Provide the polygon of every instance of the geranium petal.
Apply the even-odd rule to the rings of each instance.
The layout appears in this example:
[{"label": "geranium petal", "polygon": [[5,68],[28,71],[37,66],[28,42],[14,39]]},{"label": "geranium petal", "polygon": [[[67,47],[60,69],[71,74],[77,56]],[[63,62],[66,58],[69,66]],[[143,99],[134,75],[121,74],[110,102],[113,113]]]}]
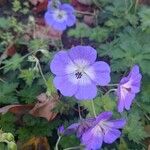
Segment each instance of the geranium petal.
[{"label": "geranium petal", "polygon": [[87,62],[87,65],[94,63],[94,62],[96,59],[97,53],[95,49],[89,46],[77,46],[72,48],[68,51],[68,52],[71,59],[75,62],[77,61],[78,63],[78,60],[82,60]]},{"label": "geranium petal", "polygon": [[73,7],[71,5],[67,4],[62,4],[61,6],[60,4],[60,9],[61,9],[69,13],[73,13],[75,11]]},{"label": "geranium petal", "polygon": [[101,131],[100,132],[98,128],[94,128],[90,130],[89,130],[82,135],[81,143],[84,145],[85,145],[86,148],[84,149],[89,150],[96,150],[100,148],[101,148],[101,147],[103,140],[103,135]]},{"label": "geranium petal", "polygon": [[73,96],[76,92],[78,88],[78,85],[77,84],[73,84],[73,83],[69,81],[70,76],[73,76],[71,75],[66,75],[64,76],[56,76],[54,79],[54,84],[57,89],[60,90],[61,94],[65,96]]},{"label": "geranium petal", "polygon": [[96,119],[97,121],[97,123],[101,121],[102,120],[107,120],[111,118],[112,116],[112,112],[111,111],[108,111],[100,113],[100,115],[98,115]]},{"label": "geranium petal", "polygon": [[76,91],[75,97],[79,100],[91,100],[96,97],[97,91],[96,84],[95,86],[92,82],[91,84],[85,85],[79,85],[78,88],[77,93]]},{"label": "geranium petal", "polygon": [[66,29],[67,27],[65,21],[61,22],[57,22],[57,21],[53,23],[52,27],[57,30],[62,31]]},{"label": "geranium petal", "polygon": [[133,93],[128,93],[125,100],[124,101],[125,107],[128,111],[129,110],[133,100],[134,100],[135,96],[135,94]]},{"label": "geranium petal", "polygon": [[[99,62],[96,62],[88,68],[87,68],[85,72],[86,72],[86,75],[87,73],[89,77],[96,83],[98,84],[96,85],[100,85],[102,86],[107,85],[110,81],[110,68],[108,64],[102,61],[97,61]],[[92,70],[94,71],[91,71]]]},{"label": "geranium petal", "polygon": [[73,26],[74,25],[76,21],[76,17],[74,15],[70,14],[68,14],[68,19],[67,17],[66,24],[69,26]]},{"label": "geranium petal", "polygon": [[125,126],[126,122],[126,120],[124,119],[118,119],[116,120],[112,120],[107,122],[110,127],[117,128],[117,129],[122,128]]},{"label": "geranium petal", "polygon": [[73,73],[76,68],[75,67],[75,66],[71,60],[68,56],[67,52],[65,51],[61,51],[57,53],[56,53],[52,61],[51,60],[50,68],[53,74],[54,73],[56,75],[64,75],[68,74]]},{"label": "geranium petal", "polygon": [[119,130],[115,129],[107,129],[109,130],[105,133],[104,138],[104,142],[107,143],[112,143],[121,136],[121,132]]},{"label": "geranium petal", "polygon": [[52,12],[51,11],[47,11],[44,16],[46,24],[50,25],[48,26],[53,26],[53,25],[55,22],[54,17],[53,19]]}]

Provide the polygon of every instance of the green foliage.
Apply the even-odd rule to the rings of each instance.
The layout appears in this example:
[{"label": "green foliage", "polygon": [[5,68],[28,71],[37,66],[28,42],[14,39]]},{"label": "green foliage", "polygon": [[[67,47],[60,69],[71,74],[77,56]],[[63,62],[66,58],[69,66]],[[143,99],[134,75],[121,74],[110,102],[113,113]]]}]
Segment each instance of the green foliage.
[{"label": "green foliage", "polygon": [[10,104],[8,103],[12,104],[16,102],[17,102],[16,91],[16,89],[18,85],[18,83],[0,83],[0,103],[3,104]]},{"label": "green foliage", "polygon": [[4,30],[9,29],[10,25],[10,19],[7,19],[3,17],[0,17],[0,28],[2,29],[6,29]]},{"label": "green foliage", "polygon": [[109,30],[107,28],[99,27],[98,26],[94,28],[90,29],[87,25],[81,23],[77,25],[76,29],[74,29],[70,30],[68,34],[70,35],[68,36],[72,36],[76,38],[89,38],[90,40],[94,40],[98,42],[101,42],[107,39],[109,34]]},{"label": "green foliage", "polygon": [[13,0],[12,5],[13,3],[13,11],[17,12],[18,11],[21,9],[21,4],[19,0]]},{"label": "green foliage", "polygon": [[15,131],[15,127],[16,128],[14,123],[15,121],[15,116],[14,115],[10,113],[6,113],[6,114],[0,116],[0,128],[5,132],[11,132],[13,135]]},{"label": "green foliage", "polygon": [[141,68],[143,73],[148,74],[150,74],[150,69],[148,68],[147,67],[150,62],[150,48],[149,50],[150,45],[149,41],[150,39],[150,35],[144,33],[137,29],[138,30],[136,30],[132,28],[128,28],[122,33],[120,33],[118,38],[113,41],[109,44],[105,45],[104,44],[102,48],[103,50],[103,54],[101,55],[108,55],[112,58],[111,60],[111,64],[113,71],[117,71],[117,72],[121,71],[125,71],[127,68],[131,67],[135,64],[139,64]]},{"label": "green foliage", "polygon": [[29,87],[28,86],[23,88],[23,89],[19,91],[18,95],[19,97],[19,101],[25,103],[30,104],[34,102],[35,102],[36,98],[38,95],[39,93],[40,95],[39,90],[40,92],[40,87],[36,86],[37,85],[33,85]]},{"label": "green foliage", "polygon": [[56,93],[56,89],[53,84],[53,77],[51,75],[47,81],[47,91],[48,95],[51,95],[52,93]]},{"label": "green foliage", "polygon": [[[75,105],[77,103],[75,101],[66,99],[67,100],[63,100],[59,101],[53,111],[57,113],[64,114],[68,114],[69,110],[70,112],[71,110]],[[70,113],[71,115],[71,112]]]},{"label": "green foliage", "polygon": [[144,128],[142,122],[140,121],[141,117],[140,119],[140,113],[139,115],[138,111],[130,111],[127,121],[127,124],[124,130],[124,131],[128,136],[129,140],[131,140],[137,143],[138,143],[146,137],[147,137],[147,135],[145,131],[144,132]]},{"label": "green foliage", "polygon": [[145,6],[146,7],[143,6],[140,10],[138,14],[139,14],[141,23],[141,26],[142,30],[147,32],[150,33],[150,8]]},{"label": "green foliage", "polygon": [[21,72],[19,76],[21,78],[25,80],[27,85],[31,86],[31,84],[32,84],[34,79],[38,77],[38,75],[37,71],[31,68],[27,69],[21,70]]},{"label": "green foliage", "polygon": [[60,144],[63,149],[71,147],[75,147],[80,145],[80,143],[79,139],[77,139],[75,135],[70,135],[68,136],[63,136],[63,137],[60,142]]},{"label": "green foliage", "polygon": [[48,46],[47,42],[49,42],[42,39],[34,39],[30,41],[28,45],[30,51],[36,51],[42,49],[47,49],[47,44]]},{"label": "green foliage", "polygon": [[5,67],[4,69],[5,73],[9,71],[16,71],[14,70],[19,69],[23,60],[23,56],[22,58],[19,54],[15,54],[13,57],[8,60],[4,60],[3,63],[5,66]]},{"label": "green foliage", "polygon": [[17,133],[19,137],[20,140],[26,140],[34,136],[51,136],[54,129],[56,129],[62,122],[63,121],[59,120],[49,122],[46,120],[42,118],[36,118],[30,115],[26,115],[23,117],[23,121],[24,125],[20,128],[18,129]]},{"label": "green foliage", "polygon": [[[106,96],[98,97],[95,99],[93,101],[96,113],[97,114],[99,114],[103,111],[112,111],[114,110],[116,106],[116,102],[107,95]],[[93,108],[91,107],[92,105],[92,101],[82,101],[81,104],[83,106],[89,111],[89,116],[94,116]]]}]

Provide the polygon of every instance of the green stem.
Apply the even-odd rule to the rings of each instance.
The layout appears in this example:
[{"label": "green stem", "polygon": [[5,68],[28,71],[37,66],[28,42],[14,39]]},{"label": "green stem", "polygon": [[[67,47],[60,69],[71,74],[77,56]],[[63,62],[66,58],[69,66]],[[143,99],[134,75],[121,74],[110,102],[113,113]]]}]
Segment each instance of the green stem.
[{"label": "green stem", "polygon": [[118,89],[112,89],[108,90],[105,94],[105,95],[109,95],[110,92],[114,92]]},{"label": "green stem", "polygon": [[109,84],[106,86],[118,86],[120,84]]},{"label": "green stem", "polygon": [[150,117],[145,113],[144,113],[143,109],[139,103],[137,102],[135,102],[138,107],[142,110],[146,118],[150,121]]},{"label": "green stem", "polygon": [[80,146],[75,146],[77,147],[73,147],[62,149],[65,150],[76,150],[82,147]]},{"label": "green stem", "polygon": [[78,105],[78,111],[80,119],[81,121],[82,119],[80,107],[79,103]]},{"label": "green stem", "polygon": [[135,14],[139,3],[139,0],[136,0],[135,5],[134,12]]},{"label": "green stem", "polygon": [[61,136],[59,136],[55,146],[55,150],[59,150],[58,147],[59,143],[61,139]]},{"label": "green stem", "polygon": [[95,119],[97,117],[94,104],[94,101],[93,100],[91,101],[93,112]]},{"label": "green stem", "polygon": [[40,63],[38,61],[38,67],[41,75],[45,83],[45,84],[47,88],[47,83],[46,78],[45,78],[43,73],[41,67]]},{"label": "green stem", "polygon": [[4,83],[6,83],[6,81],[5,81],[1,78],[0,77],[0,81]]}]

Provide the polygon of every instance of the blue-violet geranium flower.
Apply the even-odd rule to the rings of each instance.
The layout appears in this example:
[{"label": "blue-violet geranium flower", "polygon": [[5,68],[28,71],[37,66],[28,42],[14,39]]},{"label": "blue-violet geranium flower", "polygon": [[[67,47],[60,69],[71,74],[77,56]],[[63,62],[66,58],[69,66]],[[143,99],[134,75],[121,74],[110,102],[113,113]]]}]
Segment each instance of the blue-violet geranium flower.
[{"label": "blue-violet geranium flower", "polygon": [[96,85],[100,85],[103,86],[107,85],[110,81],[110,68],[108,64],[102,61],[99,61],[95,62],[97,55],[97,53],[95,49],[89,46],[76,46],[67,51],[62,50],[56,54],[55,55],[50,65],[51,72],[52,71],[56,76],[54,79],[54,86],[59,90],[60,90],[61,94],[65,96],[74,96],[79,100],[88,100],[92,99],[96,96],[97,92],[97,90]]},{"label": "blue-violet geranium flower", "polygon": [[47,24],[57,30],[62,31],[66,29],[68,25],[69,27],[74,25],[76,21],[76,18],[74,13],[75,11],[73,7],[71,5],[67,4],[58,4],[58,6],[56,8],[51,5],[50,3],[53,3],[51,2],[49,2],[47,12],[45,14],[45,20],[46,24]]},{"label": "blue-violet geranium flower", "polygon": [[112,116],[112,112],[104,112],[95,118],[92,118],[95,120],[90,119],[85,121],[85,124],[84,122],[80,123],[77,123],[73,124],[66,129],[70,131],[71,131],[72,128],[72,131],[76,131],[77,137],[79,137],[81,141],[81,143],[85,146],[85,150],[95,150],[100,149],[103,143],[104,142],[110,144],[112,143],[121,136],[121,132],[118,130],[121,129],[125,126],[126,122],[124,119],[110,120],[110,119]]},{"label": "blue-violet geranium flower", "polygon": [[136,92],[137,94],[140,90],[140,85],[142,76],[139,71],[139,67],[136,65],[134,66],[133,67],[131,71],[127,77],[122,78],[120,82],[117,90],[117,94],[119,99],[118,100],[118,111],[121,112],[125,109],[124,108],[127,110],[129,110],[133,100],[135,98]]}]

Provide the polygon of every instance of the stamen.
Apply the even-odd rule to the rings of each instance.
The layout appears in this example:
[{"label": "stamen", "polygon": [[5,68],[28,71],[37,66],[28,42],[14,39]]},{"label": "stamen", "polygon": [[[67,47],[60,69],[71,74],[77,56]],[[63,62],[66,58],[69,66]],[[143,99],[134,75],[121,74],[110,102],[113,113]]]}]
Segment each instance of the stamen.
[{"label": "stamen", "polygon": [[80,72],[76,72],[78,73],[75,73],[76,78],[79,79],[82,77],[82,73]]}]

